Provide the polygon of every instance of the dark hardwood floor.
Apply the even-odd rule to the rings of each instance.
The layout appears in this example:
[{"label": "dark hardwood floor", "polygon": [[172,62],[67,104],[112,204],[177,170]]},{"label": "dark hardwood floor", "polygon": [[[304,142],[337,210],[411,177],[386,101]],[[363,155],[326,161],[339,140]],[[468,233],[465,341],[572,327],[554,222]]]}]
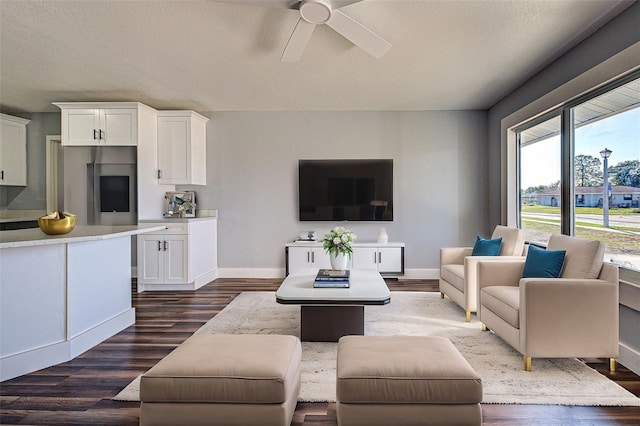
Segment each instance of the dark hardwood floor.
[{"label": "dark hardwood floor", "polygon": [[[275,291],[281,280],[250,279],[219,279],[194,292],[150,292],[139,294],[133,291],[133,304],[136,308],[137,323],[71,361],[32,373],[0,384],[0,424],[42,425],[138,425],[139,402],[120,402],[110,400],[134,378],[154,365],[202,325],[219,312],[242,291]],[[483,404],[484,425],[640,425],[640,407],[586,407]],[[293,422],[294,425],[336,424],[335,403],[298,403]],[[605,360],[593,359],[588,364],[640,397],[640,377],[621,366],[612,374],[608,373]],[[437,291],[437,281],[401,280],[397,282],[389,281],[390,290],[421,291]]]}]

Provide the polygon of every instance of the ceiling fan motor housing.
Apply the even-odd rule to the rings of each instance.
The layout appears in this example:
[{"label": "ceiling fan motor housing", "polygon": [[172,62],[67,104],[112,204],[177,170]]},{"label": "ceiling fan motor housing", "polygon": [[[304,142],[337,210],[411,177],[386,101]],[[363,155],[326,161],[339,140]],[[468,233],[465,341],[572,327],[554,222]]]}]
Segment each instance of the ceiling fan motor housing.
[{"label": "ceiling fan motor housing", "polygon": [[326,0],[302,0],[299,10],[302,18],[306,21],[313,24],[321,24],[325,23],[330,19],[332,12],[331,4]]}]

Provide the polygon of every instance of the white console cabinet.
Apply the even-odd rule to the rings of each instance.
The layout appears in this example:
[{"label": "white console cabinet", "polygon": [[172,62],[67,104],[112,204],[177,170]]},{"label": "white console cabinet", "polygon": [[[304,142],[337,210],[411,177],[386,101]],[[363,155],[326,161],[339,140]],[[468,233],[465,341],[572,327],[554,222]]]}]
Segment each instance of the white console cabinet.
[{"label": "white console cabinet", "polygon": [[[399,276],[404,275],[404,243],[389,243],[385,244],[369,243],[353,243],[353,254],[349,267],[355,269],[376,269],[384,276]],[[286,274],[305,268],[331,268],[329,257],[319,242],[295,242],[286,244],[285,248],[286,262]]]},{"label": "white console cabinet", "polygon": [[167,290],[194,290],[217,278],[217,220],[213,218],[198,218],[194,219],[167,219],[160,221],[140,221],[145,224],[162,225],[167,228],[161,231],[138,236],[138,254],[137,277],[138,291]]},{"label": "white console cabinet", "polygon": [[192,111],[158,111],[158,179],[160,184],[187,184],[206,185],[206,128],[207,118]]},{"label": "white console cabinet", "polygon": [[301,269],[310,268],[327,269],[331,267],[329,255],[324,250],[321,245],[310,243],[295,243],[292,245],[288,245],[285,249],[287,261],[287,273]]},{"label": "white console cabinet", "polygon": [[69,146],[136,146],[138,142],[138,109],[145,106],[135,102],[113,103],[73,103],[54,103],[62,110],[62,145]]},{"label": "white console cabinet", "polygon": [[0,185],[26,186],[27,182],[26,138],[26,126],[29,122],[29,120],[11,116],[4,114],[0,114]]},{"label": "white console cabinet", "polygon": [[373,269],[378,271],[384,275],[404,275],[404,264],[403,259],[404,251],[404,247],[395,246],[391,247],[384,246],[358,247],[354,246],[353,250],[352,267],[356,269]]}]

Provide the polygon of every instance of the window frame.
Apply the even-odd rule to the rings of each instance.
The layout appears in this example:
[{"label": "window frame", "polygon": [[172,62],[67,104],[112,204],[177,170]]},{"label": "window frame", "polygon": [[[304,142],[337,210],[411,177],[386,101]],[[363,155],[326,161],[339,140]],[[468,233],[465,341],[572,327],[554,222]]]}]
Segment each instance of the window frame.
[{"label": "window frame", "polygon": [[[573,113],[573,108],[605,93],[618,88],[640,77],[640,66],[611,79],[600,86],[592,85],[591,88],[572,98],[567,95],[567,100],[559,102],[554,106],[537,115],[531,114],[528,119],[524,119],[514,122],[518,117],[522,118],[526,111],[532,109],[526,107],[506,117],[501,121],[502,141],[507,159],[506,166],[503,170],[503,199],[502,222],[514,226],[521,227],[521,209],[522,203],[520,173],[521,152],[520,147],[520,132],[559,115],[561,120],[561,196],[561,233],[567,235],[575,235],[575,206],[574,167],[573,163],[575,142],[574,138]],[[537,102],[551,98],[557,98],[558,93],[550,93],[540,98]],[[509,122],[515,123],[509,126]]]}]

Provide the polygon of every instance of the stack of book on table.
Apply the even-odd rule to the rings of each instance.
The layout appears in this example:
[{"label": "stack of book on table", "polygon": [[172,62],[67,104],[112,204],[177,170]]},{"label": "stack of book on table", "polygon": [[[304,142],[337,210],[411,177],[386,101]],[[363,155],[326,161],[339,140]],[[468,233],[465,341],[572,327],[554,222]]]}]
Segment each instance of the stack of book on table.
[{"label": "stack of book on table", "polygon": [[349,281],[350,271],[348,270],[320,269],[314,281],[314,288],[350,288]]}]

